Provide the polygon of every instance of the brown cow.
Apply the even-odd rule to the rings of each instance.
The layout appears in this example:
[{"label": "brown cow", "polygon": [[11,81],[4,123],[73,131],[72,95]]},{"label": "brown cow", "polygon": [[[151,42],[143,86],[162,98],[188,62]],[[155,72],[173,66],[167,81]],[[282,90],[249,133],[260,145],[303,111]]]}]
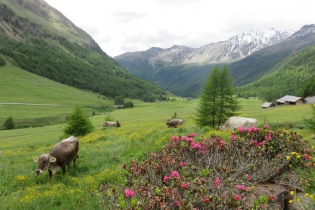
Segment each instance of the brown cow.
[{"label": "brown cow", "polygon": [[103,125],[103,127],[117,127],[117,122],[110,121],[106,121]]},{"label": "brown cow", "polygon": [[60,142],[54,146],[51,150],[49,154],[43,154],[39,159],[38,157],[34,158],[34,162],[38,162],[38,166],[36,170],[37,176],[42,173],[47,169],[48,169],[50,178],[51,178],[53,173],[54,175],[58,169],[62,167],[63,173],[64,176],[66,171],[66,166],[68,166],[68,170],[71,162],[73,162],[73,168],[75,168],[76,160],[78,157],[79,144],[79,140],[76,137],[72,136],[67,139],[65,139]]},{"label": "brown cow", "polygon": [[184,119],[168,119],[166,123],[166,124],[168,128],[171,127],[177,128],[179,126],[184,124]]}]

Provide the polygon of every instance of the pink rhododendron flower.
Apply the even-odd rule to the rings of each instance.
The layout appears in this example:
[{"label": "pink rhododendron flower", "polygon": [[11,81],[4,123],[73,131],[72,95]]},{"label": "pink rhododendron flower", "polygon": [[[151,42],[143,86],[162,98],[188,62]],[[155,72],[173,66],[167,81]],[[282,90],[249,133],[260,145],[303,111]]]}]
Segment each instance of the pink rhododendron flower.
[{"label": "pink rhododendron flower", "polygon": [[269,129],[269,126],[268,125],[264,125],[263,128],[265,129]]},{"label": "pink rhododendron flower", "polygon": [[272,202],[277,199],[277,196],[273,195],[269,195],[268,198],[268,199],[272,201]]},{"label": "pink rhododendron flower", "polygon": [[164,176],[163,182],[166,182],[170,180],[171,178],[172,177]]},{"label": "pink rhododendron flower", "polygon": [[308,155],[304,154],[303,157],[307,162],[308,160],[309,162],[310,158]]},{"label": "pink rhododendron flower", "polygon": [[181,140],[185,141],[189,138],[187,136],[183,136],[182,135]]},{"label": "pink rhododendron flower", "polygon": [[205,154],[204,150],[199,150],[198,152],[202,154]]},{"label": "pink rhododendron flower", "polygon": [[180,206],[182,204],[178,201],[174,201],[173,203],[172,201],[172,205],[176,206]]},{"label": "pink rhododendron flower", "polygon": [[196,133],[192,133],[187,135],[189,137],[196,137],[198,135]]},{"label": "pink rhododendron flower", "polygon": [[211,200],[210,199],[206,197],[204,199],[203,197],[203,201],[207,203]]},{"label": "pink rhododendron flower", "polygon": [[243,185],[236,185],[236,189],[241,190],[246,190],[246,187]]},{"label": "pink rhododendron flower", "polygon": [[184,162],[180,162],[180,166],[183,167],[187,166],[186,165],[186,163]]},{"label": "pink rhododendron flower", "polygon": [[175,171],[172,171],[171,174],[170,178],[171,177],[180,178],[179,172]]},{"label": "pink rhododendron flower", "polygon": [[218,178],[217,177],[214,181],[214,183],[216,186],[217,187],[218,187],[220,183],[220,179]]},{"label": "pink rhododendron flower", "polygon": [[130,189],[129,191],[129,189],[125,189],[125,196],[128,197],[134,197],[135,194],[134,191]]},{"label": "pink rhododendron flower", "polygon": [[230,137],[230,139],[235,140],[237,139],[236,135],[232,134]]},{"label": "pink rhododendron flower", "polygon": [[203,177],[199,179],[203,182],[205,181],[205,178],[204,179]]},{"label": "pink rhododendron flower", "polygon": [[176,136],[173,136],[172,139],[172,140],[176,142],[180,139]]},{"label": "pink rhododendron flower", "polygon": [[242,196],[240,195],[236,195],[235,194],[234,199],[237,201],[242,199]]},{"label": "pink rhododendron flower", "polygon": [[244,130],[243,126],[238,126],[238,131],[241,132]]},{"label": "pink rhododendron flower", "polygon": [[225,141],[221,140],[220,142],[219,140],[219,144],[222,148],[225,144]]},{"label": "pink rhododendron flower", "polygon": [[251,176],[250,178],[250,175],[246,174],[245,176],[246,180],[250,180]]},{"label": "pink rhododendron flower", "polygon": [[222,194],[221,198],[224,199],[228,196],[226,194]]},{"label": "pink rhododendron flower", "polygon": [[183,183],[182,185],[181,183],[181,188],[185,189],[190,185],[187,183]]},{"label": "pink rhododendron flower", "polygon": [[246,191],[252,191],[252,187],[248,187],[247,186]]}]

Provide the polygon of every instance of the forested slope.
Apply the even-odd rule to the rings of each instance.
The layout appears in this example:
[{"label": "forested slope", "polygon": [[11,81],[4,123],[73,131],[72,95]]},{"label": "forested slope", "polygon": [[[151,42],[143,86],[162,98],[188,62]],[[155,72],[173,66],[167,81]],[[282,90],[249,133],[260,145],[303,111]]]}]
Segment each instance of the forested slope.
[{"label": "forested slope", "polygon": [[305,84],[310,84],[314,80],[315,74],[315,45],[313,45],[295,53],[288,57],[272,69],[262,78],[256,82],[238,88],[238,92],[239,96],[244,97],[253,96],[257,96],[262,99],[268,101],[272,101],[277,99],[285,95],[292,95],[304,97],[312,95],[315,95],[315,92],[310,91],[310,88],[306,90]]}]

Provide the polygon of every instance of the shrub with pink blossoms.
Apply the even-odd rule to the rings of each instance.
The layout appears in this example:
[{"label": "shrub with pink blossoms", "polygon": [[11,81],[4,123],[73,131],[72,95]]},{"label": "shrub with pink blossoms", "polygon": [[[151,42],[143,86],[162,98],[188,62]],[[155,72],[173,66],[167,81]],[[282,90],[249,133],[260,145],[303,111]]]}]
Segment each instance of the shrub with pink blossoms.
[{"label": "shrub with pink blossoms", "polygon": [[[131,161],[129,167],[123,167],[126,171],[126,186],[130,189],[136,189],[137,195],[126,190],[124,196],[132,199],[125,199],[127,209],[140,208],[145,210],[152,209],[200,209],[236,209],[240,208],[249,209],[253,208],[253,202],[247,202],[249,197],[256,195],[255,186],[261,183],[267,183],[272,178],[291,173],[298,167],[312,167],[312,157],[314,150],[307,147],[307,142],[293,130],[289,132],[280,130],[272,131],[266,125],[261,129],[252,127],[248,129],[241,127],[231,133],[230,138],[226,140],[216,135],[202,137],[194,133],[183,136],[172,136],[168,145],[154,153],[148,152],[148,156],[143,162]],[[119,199],[123,192],[121,187],[113,185],[102,195],[103,203],[107,209],[114,209],[121,206]],[[275,195],[267,195],[267,205],[272,204],[276,199]],[[295,157],[287,158],[294,152],[301,154],[299,158]]]}]

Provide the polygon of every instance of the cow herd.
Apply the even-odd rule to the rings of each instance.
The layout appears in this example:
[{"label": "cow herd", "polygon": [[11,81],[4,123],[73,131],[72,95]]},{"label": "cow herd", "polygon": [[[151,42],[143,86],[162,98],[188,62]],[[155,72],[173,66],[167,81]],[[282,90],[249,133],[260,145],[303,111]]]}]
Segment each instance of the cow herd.
[{"label": "cow herd", "polygon": [[[39,158],[37,157],[33,160],[38,163],[38,168],[37,166],[36,172],[37,176],[42,173],[46,170],[48,170],[50,179],[56,172],[60,167],[63,172],[63,176],[66,172],[66,167],[70,168],[70,164],[73,163],[73,168],[75,168],[76,160],[78,157],[79,145],[79,141],[77,137],[72,136],[66,139],[65,139],[58,143],[51,149],[49,154],[44,154]],[[237,129],[240,125],[244,128],[257,127],[258,123],[256,119],[252,118],[236,117],[229,117],[223,126],[219,126],[219,130],[232,130]],[[167,128],[176,128],[184,124],[184,119],[167,119],[166,124]],[[106,121],[103,125],[103,127],[117,127],[117,122],[110,121]]]}]

